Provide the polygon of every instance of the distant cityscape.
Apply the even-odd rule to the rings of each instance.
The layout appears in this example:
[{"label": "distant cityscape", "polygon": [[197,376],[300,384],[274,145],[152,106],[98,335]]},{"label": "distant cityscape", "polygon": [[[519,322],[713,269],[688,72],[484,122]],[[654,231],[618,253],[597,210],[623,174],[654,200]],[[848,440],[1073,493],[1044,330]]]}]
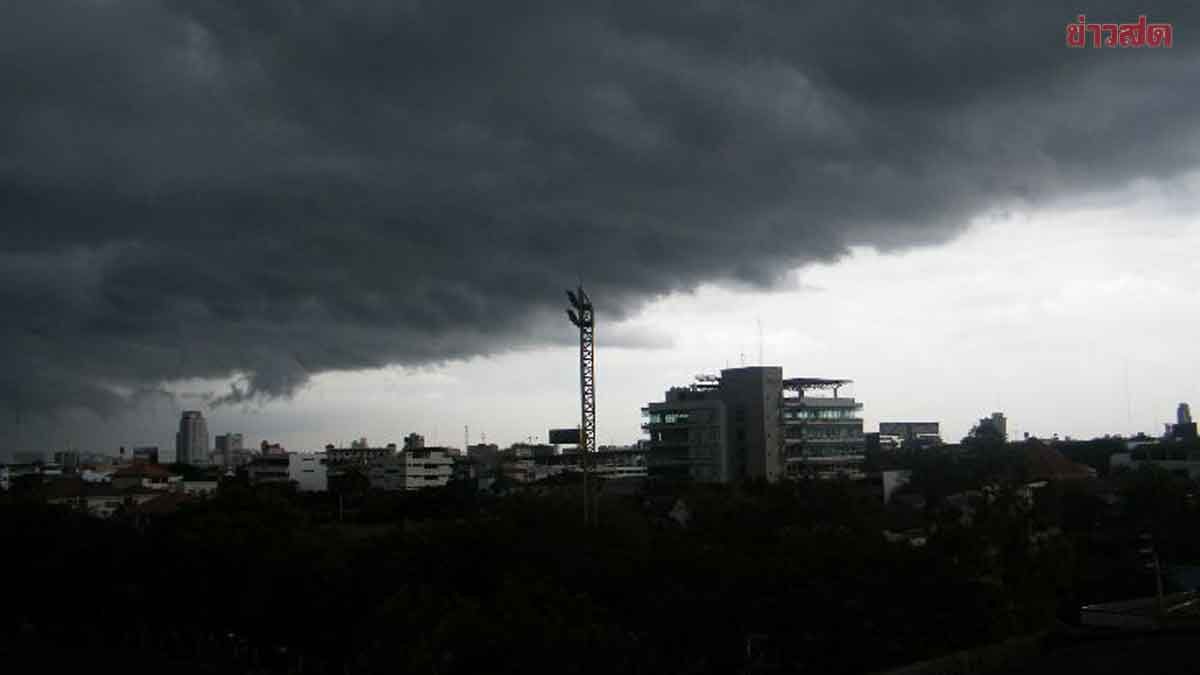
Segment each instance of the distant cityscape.
[{"label": "distant cityscape", "polygon": [[[726,484],[749,480],[773,482],[803,479],[873,481],[881,486],[896,477],[884,477],[870,459],[903,453],[956,452],[962,446],[943,440],[938,420],[881,421],[876,431],[864,431],[863,403],[840,392],[852,380],[784,376],[781,366],[727,368],[666,390],[661,400],[647,403],[641,410],[644,438],[628,446],[600,446],[590,457],[589,468],[599,480],[625,482],[657,480]],[[528,485],[582,471],[578,428],[548,429],[550,443],[518,442],[505,448],[484,442],[456,447],[427,445],[424,436],[413,431],[398,443],[373,443],[365,437],[315,450],[290,450],[268,439],[250,446],[241,432],[220,433],[211,439],[207,420],[200,410],[186,410],[180,414],[172,464],[159,446],[120,447],[110,454],[72,450],[16,451],[12,463],[0,467],[0,486],[7,490],[14,481],[34,476],[43,481],[63,482],[60,500],[88,499],[100,516],[126,501],[146,501],[167,492],[195,497],[214,493],[222,480],[240,477],[252,485],[286,484],[302,492],[326,492],[347,481],[363,480],[368,489],[406,492],[459,484],[486,491],[498,485]],[[1138,449],[1168,441],[1195,440],[1196,428],[1188,403],[1180,403],[1161,436],[1104,437],[1122,442],[1124,451],[1112,454],[1113,468],[1149,463],[1200,478],[1200,456],[1150,459]],[[1003,412],[992,412],[979,420],[972,433],[989,432],[999,439],[1069,444],[1073,439],[1008,438],[1009,421]]]}]

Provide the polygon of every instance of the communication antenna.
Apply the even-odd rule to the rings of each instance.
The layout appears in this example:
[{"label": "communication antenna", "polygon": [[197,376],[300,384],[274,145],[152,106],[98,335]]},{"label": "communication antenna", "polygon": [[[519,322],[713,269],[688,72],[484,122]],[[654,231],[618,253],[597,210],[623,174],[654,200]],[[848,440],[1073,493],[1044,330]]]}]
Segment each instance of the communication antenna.
[{"label": "communication antenna", "polygon": [[764,364],[763,349],[763,333],[761,317],[757,318],[758,344],[758,364],[760,367],[766,365]]},{"label": "communication antenna", "polygon": [[1132,413],[1131,392],[1129,380],[1129,361],[1126,357],[1124,365],[1124,380],[1127,409],[1127,427],[1130,434],[1134,433],[1132,425]]}]

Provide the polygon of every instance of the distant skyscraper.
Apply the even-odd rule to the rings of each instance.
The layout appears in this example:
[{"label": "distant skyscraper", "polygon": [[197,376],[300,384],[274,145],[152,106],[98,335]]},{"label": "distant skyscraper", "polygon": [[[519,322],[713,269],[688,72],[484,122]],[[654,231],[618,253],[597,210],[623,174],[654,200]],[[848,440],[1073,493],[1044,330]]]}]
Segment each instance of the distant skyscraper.
[{"label": "distant skyscraper", "polygon": [[993,412],[990,417],[990,419],[995,429],[1005,438],[1007,438],[1007,420],[1004,414],[1000,412]]},{"label": "distant skyscraper", "polygon": [[411,450],[420,449],[425,447],[425,441],[424,437],[414,432],[404,437],[404,441],[403,450]]},{"label": "distant skyscraper", "polygon": [[1181,425],[1185,425],[1189,424],[1193,421],[1190,412],[1190,408],[1189,404],[1185,402],[1181,402],[1178,406],[1177,411],[1177,423]]},{"label": "distant skyscraper", "polygon": [[200,411],[184,411],[181,418],[176,438],[176,462],[187,464],[204,465],[208,463],[209,447],[209,439],[206,421]]},{"label": "distant skyscraper", "polygon": [[230,433],[222,435],[215,436],[215,450],[214,454],[219,462],[224,468],[229,469],[236,467],[238,463],[238,455],[244,450],[243,441],[243,435],[239,433]]}]

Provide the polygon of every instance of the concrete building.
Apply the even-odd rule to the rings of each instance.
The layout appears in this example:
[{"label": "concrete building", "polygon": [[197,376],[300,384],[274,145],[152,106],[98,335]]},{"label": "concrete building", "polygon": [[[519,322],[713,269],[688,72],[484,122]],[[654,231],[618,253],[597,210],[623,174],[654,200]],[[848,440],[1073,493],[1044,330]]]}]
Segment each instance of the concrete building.
[{"label": "concrete building", "polygon": [[[784,472],[790,477],[812,476],[817,477],[832,477],[837,475],[860,476],[862,464],[865,460],[866,444],[861,416],[862,405],[853,398],[838,395],[840,388],[849,384],[851,380],[811,378],[794,378],[784,381],[783,418],[785,442]],[[813,394],[826,391],[832,394],[827,396]]]},{"label": "concrete building", "polygon": [[[602,479],[631,478],[644,478],[648,476],[648,449],[636,447],[605,447],[599,449],[591,459],[591,474]],[[538,457],[533,458],[539,469],[539,474],[554,475],[561,473],[576,473],[582,470],[579,463],[581,455],[576,451]]]},{"label": "concrete building", "polygon": [[214,463],[219,465],[226,471],[235,470],[239,467],[249,462],[252,453],[247,450],[244,445],[244,436],[240,433],[226,433],[228,434],[216,435],[214,443],[215,447],[212,457]]},{"label": "concrete building", "polygon": [[289,454],[260,455],[253,458],[245,468],[248,481],[252,485],[275,484],[287,484],[291,482],[290,466],[291,462]]},{"label": "concrete building", "polygon": [[785,385],[780,367],[747,367],[721,370],[720,390],[729,418],[727,429],[731,476],[735,478],[764,478],[771,483],[781,479],[783,467],[784,430],[781,426]]},{"label": "concrete building", "polygon": [[419,448],[381,456],[371,461],[367,469],[367,475],[371,488],[389,491],[412,491],[430,487],[443,487],[449,484],[454,472],[454,458],[446,448]]},{"label": "concrete building", "polygon": [[938,422],[880,422],[878,435],[879,449],[884,451],[906,449],[921,449],[943,445],[940,435],[940,426]]},{"label": "concrete building", "polygon": [[732,479],[728,443],[726,406],[712,380],[704,380],[687,387],[673,387],[666,392],[663,401],[649,403],[643,410],[643,429],[649,434],[649,447],[647,459],[647,471],[652,476],[670,479],[687,479],[704,482],[728,482]]},{"label": "concrete building", "polygon": [[1184,402],[1180,402],[1177,408],[1177,422],[1173,425],[1168,425],[1166,437],[1172,440],[1193,440],[1197,438],[1197,425],[1192,419],[1189,403]]},{"label": "concrete building", "polygon": [[112,473],[110,481],[114,489],[141,488],[153,490],[168,490],[175,489],[181,481],[182,477],[173,473],[161,465],[137,462],[119,469]]},{"label": "concrete building", "polygon": [[141,462],[149,464],[159,464],[160,452],[158,446],[140,446],[132,448],[132,458],[134,462]]},{"label": "concrete building", "polygon": [[1007,438],[1007,420],[1005,415],[1000,412],[993,412],[990,417],[991,422],[994,428],[1005,438]]},{"label": "concrete building", "polygon": [[289,479],[296,483],[298,490],[302,492],[323,492],[328,490],[328,473],[324,454],[318,453],[294,453],[289,453]]},{"label": "concrete building", "polygon": [[424,437],[414,432],[404,437],[403,442],[403,450],[413,450],[420,449],[425,447],[425,441]]},{"label": "concrete building", "polygon": [[179,429],[176,435],[176,462],[185,464],[200,465],[206,465],[209,460],[209,439],[206,421],[200,411],[184,411],[181,417]]},{"label": "concrete building", "polygon": [[651,476],[687,479],[705,482],[728,482],[748,478],[775,481],[782,477],[783,428],[781,422],[783,395],[782,369],[778,367],[746,367],[722,370],[720,376],[700,376],[691,386],[668,389],[663,401],[650,403],[643,409],[644,429],[649,435],[648,471]]},{"label": "concrete building", "polygon": [[393,443],[382,447],[361,447],[339,448],[331,444],[325,446],[326,463],[331,474],[346,467],[355,466],[364,470],[374,461],[397,454],[397,446]]}]

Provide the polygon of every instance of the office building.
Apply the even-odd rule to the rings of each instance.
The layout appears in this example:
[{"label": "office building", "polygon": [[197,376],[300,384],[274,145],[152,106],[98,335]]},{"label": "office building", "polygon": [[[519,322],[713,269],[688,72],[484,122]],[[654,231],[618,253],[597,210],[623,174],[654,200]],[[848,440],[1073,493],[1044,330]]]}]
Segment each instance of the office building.
[{"label": "office building", "polygon": [[229,433],[221,435],[216,435],[214,443],[213,462],[220,465],[226,470],[233,470],[249,462],[251,453],[244,446],[244,436],[240,433]]},{"label": "office building", "polygon": [[649,435],[649,449],[647,459],[647,471],[650,476],[668,479],[685,479],[703,482],[729,482],[732,478],[728,448],[726,406],[720,395],[719,386],[714,379],[705,379],[686,387],[673,387],[666,392],[663,401],[649,403],[642,411],[644,421],[643,428]]},{"label": "office building", "polygon": [[[728,482],[746,479],[762,479],[773,482],[785,477],[855,473],[864,460],[865,444],[859,412],[862,406],[852,398],[838,397],[838,390],[850,381],[809,378],[784,379],[781,367],[748,367],[722,370],[719,376],[699,376],[692,385],[668,389],[663,401],[648,404],[643,410],[643,429],[649,434],[647,466],[649,476],[712,482]],[[814,396],[813,393],[830,389],[834,396]]]},{"label": "office building", "polygon": [[778,367],[747,367],[722,370],[719,376],[699,376],[692,385],[668,389],[663,401],[650,403],[643,409],[644,429],[649,435],[647,469],[650,476],[712,482],[729,482],[747,478],[774,481],[782,476],[783,431],[780,417],[782,401],[782,369]]},{"label": "office building", "polygon": [[389,491],[412,491],[432,487],[443,487],[449,484],[454,472],[454,459],[447,448],[426,447],[380,456],[369,463],[367,470],[367,475],[371,488]]},{"label": "office building", "polygon": [[139,462],[151,464],[158,464],[160,454],[158,446],[141,446],[132,448],[132,458],[134,462]]},{"label": "office building", "polygon": [[[838,395],[840,388],[850,384],[850,379],[794,378],[784,381],[783,418],[785,445],[784,471],[788,477],[812,476],[817,477],[832,477],[838,475],[859,476],[865,458],[866,446],[861,415],[862,405],[853,398]],[[832,395],[822,395],[826,391]]]},{"label": "office building", "polygon": [[425,447],[425,441],[424,437],[414,432],[404,437],[403,442],[403,450],[413,450],[420,449]]},{"label": "office building", "polygon": [[209,457],[209,439],[206,421],[201,412],[197,411],[183,411],[176,437],[176,463],[199,465],[207,465]]}]

